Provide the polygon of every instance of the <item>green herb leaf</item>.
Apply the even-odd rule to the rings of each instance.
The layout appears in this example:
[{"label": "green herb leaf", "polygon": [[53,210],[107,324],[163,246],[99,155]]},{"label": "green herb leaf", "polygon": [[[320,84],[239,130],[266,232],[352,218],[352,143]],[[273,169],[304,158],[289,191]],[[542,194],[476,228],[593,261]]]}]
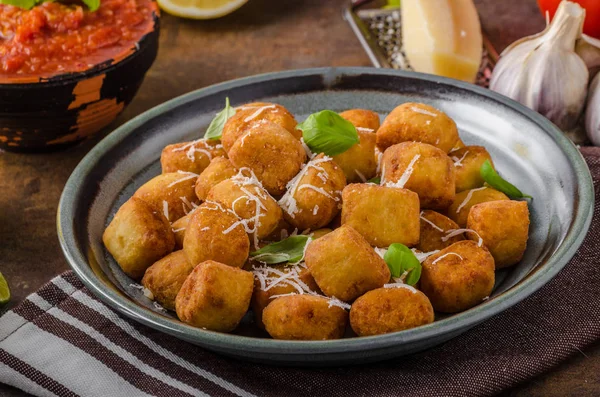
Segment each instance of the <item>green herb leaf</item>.
[{"label": "green herb leaf", "polygon": [[495,189],[504,193],[508,196],[512,198],[529,198],[533,199],[533,197],[523,193],[516,187],[509,182],[502,178],[494,169],[490,161],[486,160],[482,165],[480,169],[480,173],[485,182],[489,185]]},{"label": "green herb leaf", "polygon": [[215,117],[211,122],[205,134],[205,138],[210,139],[217,140],[221,138],[224,125],[229,118],[233,116],[236,112],[235,108],[231,107],[229,101],[229,97],[226,97],[225,104],[225,108],[215,116]]},{"label": "green herb leaf", "polygon": [[251,258],[267,264],[274,264],[286,262],[299,262],[303,258],[305,246],[309,240],[309,236],[303,235],[298,235],[289,237],[281,241],[270,244],[256,251],[250,253]]},{"label": "green herb leaf", "polygon": [[32,8],[36,5],[40,3],[42,3],[35,0],[0,0],[0,4],[10,5],[22,8],[28,10]]},{"label": "green herb leaf", "polygon": [[82,0],[82,1],[89,9],[92,12],[96,11],[99,8],[100,4],[100,0]]},{"label": "green herb leaf", "polygon": [[405,272],[409,272],[404,282],[407,284],[413,286],[417,283],[421,275],[421,264],[412,251],[404,245],[399,243],[391,244],[384,256],[384,260],[387,264],[393,277],[396,278],[401,276]]},{"label": "green herb leaf", "polygon": [[297,128],[302,130],[304,142],[315,153],[323,153],[330,156],[338,155],[344,152],[354,145],[360,142],[358,134],[354,125],[331,110],[324,110],[319,112],[311,114],[306,120],[298,125]]},{"label": "green herb leaf", "polygon": [[387,4],[386,5],[381,8],[383,9],[393,9],[400,8],[401,4],[401,0],[387,0]]},{"label": "green herb leaf", "polygon": [[368,180],[367,183],[371,183],[379,185],[381,184],[381,177],[377,176]]}]

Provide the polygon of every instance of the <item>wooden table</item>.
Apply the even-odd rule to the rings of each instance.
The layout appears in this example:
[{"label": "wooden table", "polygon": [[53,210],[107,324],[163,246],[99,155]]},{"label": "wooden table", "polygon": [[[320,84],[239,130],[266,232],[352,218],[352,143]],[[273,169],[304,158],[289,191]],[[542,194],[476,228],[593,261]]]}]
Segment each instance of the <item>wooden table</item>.
[{"label": "wooden table", "polygon": [[[248,4],[230,16],[215,21],[188,21],[164,15],[161,22],[160,52],[154,65],[148,74],[135,100],[104,134],[133,117],[171,98],[214,83],[255,74],[288,69],[327,66],[370,66],[369,60],[351,30],[341,16],[346,0],[250,0]],[[59,247],[56,233],[55,218],[59,196],[70,173],[87,151],[98,141],[99,137],[59,153],[39,155],[0,154],[0,267],[10,284],[13,294],[11,305],[17,304],[54,276],[68,269]],[[504,396],[600,396],[600,343],[558,367],[528,384],[507,392]],[[518,38],[540,31],[545,24],[533,0],[476,0],[483,26],[497,49],[501,50]],[[0,384],[0,395],[21,396],[26,394]]]}]

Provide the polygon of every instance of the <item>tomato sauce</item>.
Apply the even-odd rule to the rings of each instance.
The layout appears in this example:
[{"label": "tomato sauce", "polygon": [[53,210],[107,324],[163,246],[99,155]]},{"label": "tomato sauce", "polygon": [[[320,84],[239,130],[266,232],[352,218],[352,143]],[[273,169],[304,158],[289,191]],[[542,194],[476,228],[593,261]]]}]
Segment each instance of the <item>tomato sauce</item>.
[{"label": "tomato sauce", "polygon": [[102,0],[99,9],[92,13],[82,5],[47,2],[28,10],[13,6],[0,4],[0,83],[4,78],[33,76],[46,77],[69,72],[80,72],[111,59],[117,60],[124,55],[147,33],[151,31],[153,26],[153,13],[158,13],[156,4],[149,0]]}]

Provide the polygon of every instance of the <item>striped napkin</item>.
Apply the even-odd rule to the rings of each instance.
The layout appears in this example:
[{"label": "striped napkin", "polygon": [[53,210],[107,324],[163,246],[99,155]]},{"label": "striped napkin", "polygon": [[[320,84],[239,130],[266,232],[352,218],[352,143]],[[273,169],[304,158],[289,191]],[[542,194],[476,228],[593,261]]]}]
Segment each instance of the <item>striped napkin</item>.
[{"label": "striped napkin", "polygon": [[[475,396],[492,395],[529,379],[549,369],[600,339],[600,265],[600,207],[597,203],[589,235],[575,257],[558,276],[531,297],[447,343],[425,352],[380,363],[337,368],[304,369],[252,364],[221,356],[146,327],[119,315],[95,298],[70,271],[59,276],[0,318],[0,381],[37,396],[303,396],[453,396]],[[582,148],[592,172],[597,193],[600,185],[600,148]]]}]

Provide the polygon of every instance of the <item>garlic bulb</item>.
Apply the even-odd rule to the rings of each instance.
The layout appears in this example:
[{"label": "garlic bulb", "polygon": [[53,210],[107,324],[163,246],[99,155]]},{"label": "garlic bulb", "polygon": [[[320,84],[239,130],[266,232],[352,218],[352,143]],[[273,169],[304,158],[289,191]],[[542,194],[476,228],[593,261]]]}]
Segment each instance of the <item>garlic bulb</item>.
[{"label": "garlic bulb", "polygon": [[590,79],[600,70],[600,40],[583,34],[577,41],[575,49],[576,53],[580,56],[585,63],[588,68],[590,72]]},{"label": "garlic bulb", "polygon": [[544,31],[536,35],[530,36],[515,42],[504,51],[493,73],[490,84],[491,89],[518,101],[545,116],[563,130],[569,130],[575,127],[583,110],[586,96],[589,74],[585,63],[574,51],[576,40],[580,37],[585,16],[585,10],[575,3],[568,1],[562,1],[559,6],[554,18]]},{"label": "garlic bulb", "polygon": [[600,146],[600,72],[593,80],[589,88],[590,92],[587,105],[586,112],[585,125],[588,138],[590,139],[595,146]]}]

